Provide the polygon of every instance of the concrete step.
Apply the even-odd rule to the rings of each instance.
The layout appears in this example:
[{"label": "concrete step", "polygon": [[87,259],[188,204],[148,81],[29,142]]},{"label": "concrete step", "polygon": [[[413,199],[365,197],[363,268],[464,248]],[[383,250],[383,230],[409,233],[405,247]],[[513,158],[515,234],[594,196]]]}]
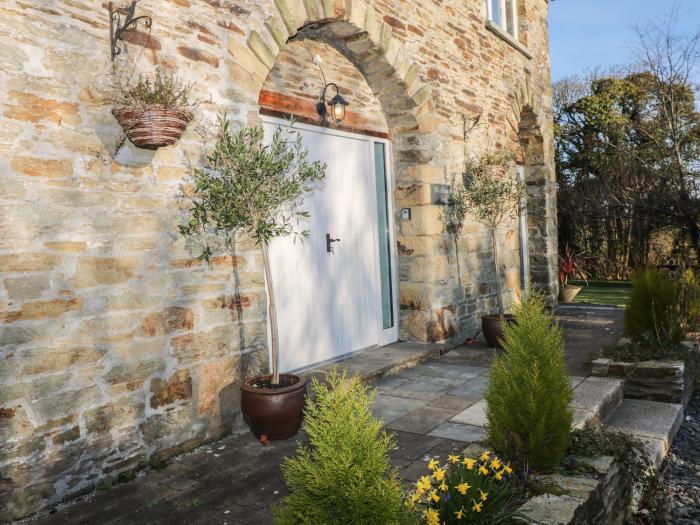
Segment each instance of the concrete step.
[{"label": "concrete step", "polygon": [[622,403],[607,420],[603,426],[605,430],[620,432],[634,436],[643,442],[651,459],[658,469],[666,455],[682,423],[684,414],[683,405],[642,400],[630,399],[625,399]]},{"label": "concrete step", "polygon": [[397,342],[386,346],[360,351],[339,360],[317,366],[300,374],[310,380],[312,376],[323,377],[331,368],[336,367],[339,371],[346,370],[349,375],[358,375],[362,381],[368,383],[390,374],[394,374],[421,363],[438,357],[448,349],[444,345],[434,344],[425,344],[406,342]]},{"label": "concrete step", "polygon": [[594,377],[590,376],[584,380],[575,387],[573,399],[571,404],[574,409],[574,415],[572,425],[572,429],[595,428],[600,428],[602,424],[622,403],[624,394],[624,380],[612,378]]}]

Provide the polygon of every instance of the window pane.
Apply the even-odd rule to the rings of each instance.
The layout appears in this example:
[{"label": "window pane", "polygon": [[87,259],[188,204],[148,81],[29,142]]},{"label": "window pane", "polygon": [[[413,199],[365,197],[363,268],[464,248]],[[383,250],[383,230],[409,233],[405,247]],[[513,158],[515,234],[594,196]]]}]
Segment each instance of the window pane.
[{"label": "window pane", "polygon": [[376,192],[377,197],[379,253],[381,290],[383,329],[394,327],[393,312],[392,284],[390,250],[389,211],[387,201],[387,184],[385,154],[385,145],[381,143],[374,143]]},{"label": "window pane", "polygon": [[505,18],[506,22],[505,27],[506,30],[510,35],[515,36],[515,30],[514,23],[515,19],[514,4],[514,0],[506,0],[505,3],[506,9]]},{"label": "window pane", "polygon": [[498,25],[502,25],[501,2],[501,0],[489,0],[491,3],[492,13],[491,20]]}]

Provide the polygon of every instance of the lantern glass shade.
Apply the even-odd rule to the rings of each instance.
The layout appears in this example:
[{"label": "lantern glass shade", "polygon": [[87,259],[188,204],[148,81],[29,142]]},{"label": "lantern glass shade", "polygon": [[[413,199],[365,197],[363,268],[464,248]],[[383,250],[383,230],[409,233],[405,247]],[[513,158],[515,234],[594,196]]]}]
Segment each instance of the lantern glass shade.
[{"label": "lantern glass shade", "polygon": [[329,104],[331,108],[331,113],[334,120],[338,124],[344,120],[346,113],[346,107],[348,103],[340,94],[336,94],[331,100]]}]

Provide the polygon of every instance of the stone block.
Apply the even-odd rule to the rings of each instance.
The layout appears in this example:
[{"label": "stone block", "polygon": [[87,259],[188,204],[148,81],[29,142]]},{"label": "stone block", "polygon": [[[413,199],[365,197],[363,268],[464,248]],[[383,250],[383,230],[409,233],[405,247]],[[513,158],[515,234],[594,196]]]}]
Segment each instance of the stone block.
[{"label": "stone block", "polygon": [[143,401],[129,398],[116,401],[86,410],[83,416],[88,434],[98,434],[109,433],[110,430],[125,426],[132,427],[142,421],[144,416],[144,405]]},{"label": "stone block", "polygon": [[78,390],[72,390],[63,392],[53,393],[48,397],[41,397],[30,403],[30,407],[37,418],[43,421],[55,418],[69,411],[73,412],[89,406],[98,400],[100,396],[100,390],[95,385]]},{"label": "stone block", "polygon": [[200,360],[223,357],[229,354],[234,354],[247,347],[257,347],[264,346],[267,338],[266,329],[263,323],[257,322],[231,324],[211,329],[207,331],[194,333],[173,337],[171,344],[173,356],[181,363],[190,363]]},{"label": "stone block", "polygon": [[0,267],[3,271],[8,273],[19,272],[35,272],[55,269],[61,262],[61,257],[55,254],[39,253],[16,253],[12,254],[0,255]]},{"label": "stone block", "polygon": [[199,368],[197,386],[197,415],[201,416],[206,415],[217,417],[228,417],[236,411],[240,402],[240,372],[239,368],[240,360],[239,356],[232,356],[204,364]]},{"label": "stone block", "polygon": [[30,375],[37,374],[42,374],[48,372],[58,372],[66,370],[75,365],[81,366],[91,364],[97,362],[105,355],[106,349],[98,347],[76,346],[68,345],[63,347],[33,349],[22,352],[21,357],[23,363],[22,374]]},{"label": "stone block", "polygon": [[135,275],[140,263],[139,258],[132,256],[118,258],[116,257],[86,257],[78,258],[75,274],[72,280],[72,285],[79,288],[103,285],[108,285],[122,283],[128,281]]},{"label": "stone block", "polygon": [[4,286],[11,301],[23,301],[41,298],[44,293],[51,288],[52,284],[50,275],[46,274],[37,274],[39,275],[25,276],[14,278],[8,278],[4,280]]},{"label": "stone block", "polygon": [[184,369],[176,372],[167,380],[156,378],[151,380],[150,389],[152,395],[150,402],[151,408],[158,408],[182,400],[188,400],[192,398],[192,379],[188,369]]},{"label": "stone block", "polygon": [[178,331],[187,331],[192,330],[194,323],[194,318],[192,310],[178,306],[171,306],[161,311],[150,314],[146,316],[141,325],[135,332],[135,336],[148,337],[159,336]]},{"label": "stone block", "polygon": [[429,432],[427,435],[462,442],[480,442],[486,440],[486,432],[483,426],[475,426],[458,423],[451,421],[446,421]]},{"label": "stone block", "polygon": [[485,427],[487,422],[486,413],[486,401],[482,399],[476,403],[467,408],[450,419],[451,422],[481,427]]},{"label": "stone block", "polygon": [[122,361],[114,363],[112,366],[103,376],[104,381],[111,384],[125,383],[145,379],[152,375],[162,373],[166,367],[163,358],[153,358],[150,359],[132,362],[126,362]]},{"label": "stone block", "polygon": [[164,447],[171,446],[185,441],[190,438],[196,433],[192,411],[192,407],[186,406],[181,408],[163,413],[153,415],[144,420],[139,426],[143,435],[145,442],[158,447]]}]

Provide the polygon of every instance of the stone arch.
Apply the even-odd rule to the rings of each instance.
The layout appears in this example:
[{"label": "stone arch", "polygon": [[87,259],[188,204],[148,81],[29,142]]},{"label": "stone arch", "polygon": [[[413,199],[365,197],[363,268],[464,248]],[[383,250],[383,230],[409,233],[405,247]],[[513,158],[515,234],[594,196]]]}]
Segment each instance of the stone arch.
[{"label": "stone arch", "polygon": [[528,248],[530,281],[537,288],[546,294],[550,303],[554,303],[557,292],[557,278],[554,271],[557,265],[556,238],[556,189],[552,164],[548,163],[541,118],[542,110],[528,83],[514,93],[514,99],[508,119],[515,133],[516,155],[516,162],[524,167],[526,190]]},{"label": "stone arch", "polygon": [[292,38],[314,38],[331,43],[363,73],[368,84],[379,99],[392,132],[396,135],[419,127],[421,118],[427,111],[422,108],[430,105],[431,87],[421,81],[419,66],[411,61],[405,52],[401,43],[392,35],[393,28],[377,17],[376,11],[363,0],[275,0],[276,13],[269,16],[260,31],[252,31],[247,37],[247,48],[264,67],[266,74],[273,68],[280,53]]},{"label": "stone arch", "polygon": [[[442,168],[435,165],[441,161],[440,153],[445,141],[439,137],[449,126],[440,127],[442,117],[435,115],[432,86],[423,80],[422,66],[414,63],[399,40],[393,36],[393,28],[379,17],[375,9],[365,0],[275,0],[275,11],[258,30],[248,34],[244,46],[229,42],[229,50],[242,68],[254,78],[259,93],[282,51],[290,40],[296,38],[316,38],[331,44],[356,66],[379,101],[387,121],[392,140],[394,187],[393,197],[395,211],[407,206],[414,207],[411,222],[399,223],[396,218],[396,257],[405,265],[424,264],[425,254],[406,246],[418,244],[426,233],[432,236],[437,213],[431,204],[430,184],[442,175]],[[424,341],[445,339],[433,334],[432,325],[446,325],[442,320],[442,296],[430,286],[399,276],[399,337],[403,340]],[[260,124],[258,111],[248,113],[249,124]]]}]

